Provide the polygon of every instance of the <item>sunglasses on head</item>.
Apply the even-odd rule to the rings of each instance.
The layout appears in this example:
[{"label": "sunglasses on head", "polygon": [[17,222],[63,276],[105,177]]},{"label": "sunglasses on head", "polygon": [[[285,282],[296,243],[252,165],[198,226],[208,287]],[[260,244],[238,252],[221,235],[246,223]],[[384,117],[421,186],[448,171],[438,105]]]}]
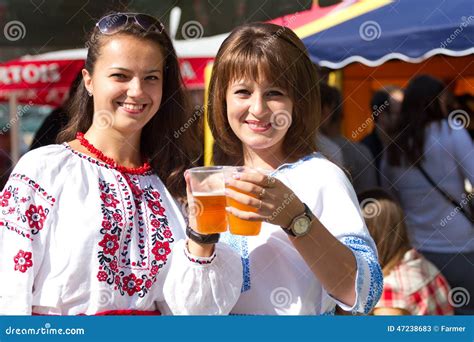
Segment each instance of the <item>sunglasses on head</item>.
[{"label": "sunglasses on head", "polygon": [[145,31],[148,32],[162,33],[164,29],[163,24],[158,20],[152,16],[146,14],[138,13],[115,13],[103,17],[97,22],[96,26],[102,34],[109,35],[115,34],[125,27],[131,23],[135,23],[136,24]]}]

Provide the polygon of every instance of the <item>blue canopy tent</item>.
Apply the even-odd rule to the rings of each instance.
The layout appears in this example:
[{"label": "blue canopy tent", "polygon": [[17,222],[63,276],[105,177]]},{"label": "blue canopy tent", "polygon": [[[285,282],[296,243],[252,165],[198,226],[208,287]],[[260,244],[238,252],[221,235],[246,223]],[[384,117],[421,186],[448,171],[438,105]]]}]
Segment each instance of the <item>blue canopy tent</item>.
[{"label": "blue canopy tent", "polygon": [[[342,79],[341,85],[344,96],[344,109],[346,116],[344,127],[344,134],[350,138],[354,129],[361,126],[369,118],[370,112],[369,104],[372,92],[387,84],[406,85],[410,78],[417,74],[428,73],[443,80],[458,93],[474,93],[474,60],[471,56],[474,52],[474,0],[361,0],[343,2],[347,4],[321,18],[317,18],[300,26],[295,22],[287,25],[295,31],[305,44],[313,61],[320,66],[341,71]],[[360,140],[371,128],[370,122],[364,133],[357,136]]]},{"label": "blue canopy tent", "polygon": [[[311,33],[309,29],[300,36],[307,47],[313,61],[319,65],[333,69],[339,69],[353,62],[359,62],[369,66],[377,66],[391,59],[398,59],[409,62],[418,63],[434,55],[441,54],[451,56],[464,56],[474,53],[474,0],[399,0],[397,1],[378,1],[382,6],[374,9],[319,32]],[[314,25],[314,32],[319,29]]]}]

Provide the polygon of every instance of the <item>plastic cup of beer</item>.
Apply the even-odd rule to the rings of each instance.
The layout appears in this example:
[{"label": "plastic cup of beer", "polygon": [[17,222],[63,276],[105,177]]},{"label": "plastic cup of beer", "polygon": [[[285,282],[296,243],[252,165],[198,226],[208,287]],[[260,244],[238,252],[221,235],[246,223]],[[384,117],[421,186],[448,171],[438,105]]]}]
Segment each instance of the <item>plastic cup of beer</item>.
[{"label": "plastic cup of beer", "polygon": [[210,166],[208,167],[198,167],[189,169],[190,179],[190,185],[194,203],[189,204],[192,206],[195,213],[197,226],[196,231],[203,234],[209,234],[225,232],[227,229],[227,224],[225,206],[226,206],[225,191],[225,184],[223,171],[224,167],[220,166]]},{"label": "plastic cup of beer", "polygon": [[[250,221],[241,219],[230,213],[227,213],[227,218],[229,226],[229,231],[235,235],[254,236],[259,234],[261,229],[262,221]],[[226,197],[226,201],[227,205],[238,209],[244,211],[253,212],[257,212],[257,208],[243,204],[227,196]],[[258,170],[246,167],[238,167],[230,167],[225,169],[224,174],[226,179],[231,177],[236,172],[265,172],[259,169]],[[258,198],[253,194],[251,194],[238,189],[228,185],[228,188],[255,198]]]}]

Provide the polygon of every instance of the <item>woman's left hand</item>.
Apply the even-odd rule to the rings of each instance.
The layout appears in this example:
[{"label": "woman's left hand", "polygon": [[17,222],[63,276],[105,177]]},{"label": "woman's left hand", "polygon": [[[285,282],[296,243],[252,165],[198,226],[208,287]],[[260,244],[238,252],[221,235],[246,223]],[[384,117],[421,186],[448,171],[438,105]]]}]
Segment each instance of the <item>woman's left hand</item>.
[{"label": "woman's left hand", "polygon": [[[256,208],[256,212],[252,212],[240,210],[234,207],[227,207],[226,210],[237,217],[249,221],[266,221],[270,223],[284,227],[288,227],[293,219],[304,212],[304,205],[291,189],[279,180],[274,177],[258,172],[244,172],[234,173],[232,178],[228,177],[226,180],[226,196],[230,197],[240,203]],[[229,186],[237,190],[237,191],[229,188]]]}]

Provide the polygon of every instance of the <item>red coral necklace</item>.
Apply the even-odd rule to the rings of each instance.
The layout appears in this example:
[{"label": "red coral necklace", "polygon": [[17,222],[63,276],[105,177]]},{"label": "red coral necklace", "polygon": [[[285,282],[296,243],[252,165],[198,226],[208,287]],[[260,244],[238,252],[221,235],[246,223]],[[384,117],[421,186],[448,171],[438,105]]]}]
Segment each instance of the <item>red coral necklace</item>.
[{"label": "red coral necklace", "polygon": [[82,146],[84,146],[86,149],[100,160],[123,174],[141,175],[145,173],[150,171],[151,169],[149,162],[145,162],[141,167],[131,168],[116,164],[116,161],[111,158],[106,156],[99,150],[95,147],[87,140],[82,132],[77,132],[76,137]]}]

